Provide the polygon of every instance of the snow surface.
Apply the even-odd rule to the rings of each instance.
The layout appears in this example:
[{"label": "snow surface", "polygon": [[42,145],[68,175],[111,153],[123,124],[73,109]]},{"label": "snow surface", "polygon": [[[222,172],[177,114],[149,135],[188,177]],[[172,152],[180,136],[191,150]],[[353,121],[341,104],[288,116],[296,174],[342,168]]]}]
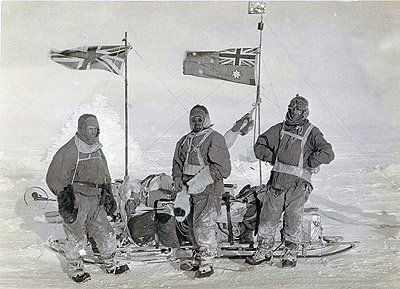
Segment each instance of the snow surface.
[{"label": "snow surface", "polygon": [[[215,129],[224,134],[234,121],[250,110],[255,94],[254,87],[182,75],[182,61],[185,50],[217,50],[232,47],[250,47],[258,45],[257,16],[247,14],[247,2],[201,2],[59,1],[2,1],[2,62],[0,90],[0,288],[319,288],[400,288],[400,172],[399,29],[400,9],[399,2],[336,1],[332,2],[269,2],[264,33],[262,84],[262,131],[282,120],[289,100],[298,92],[310,99],[310,119],[333,145],[337,158],[313,178],[315,188],[306,206],[321,208],[323,235],[342,235],[346,241],[360,241],[359,246],[344,253],[324,258],[300,259],[295,269],[281,269],[277,258],[271,266],[263,265],[248,269],[241,260],[217,259],[215,275],[207,279],[193,280],[192,274],[179,271],[177,263],[147,264],[132,262],[130,272],[121,276],[106,275],[97,266],[86,266],[93,279],[84,285],[75,284],[66,276],[66,260],[42,246],[49,236],[63,237],[62,225],[45,223],[39,212],[23,202],[24,191],[33,186],[39,186],[47,190],[45,177],[49,162],[57,149],[73,136],[80,113],[95,113],[98,117],[101,129],[100,137],[113,179],[122,178],[124,173],[123,87],[121,77],[102,71],[72,71],[52,62],[46,56],[51,47],[65,49],[85,45],[119,43],[126,30],[135,49],[129,55],[129,173],[132,178],[141,179],[152,173],[170,173],[175,143],[188,129],[187,113],[191,106],[201,103],[208,107]],[[258,185],[258,164],[243,161],[254,136],[240,137],[231,150],[233,170],[227,182],[238,184],[239,189],[247,183]],[[263,180],[267,180],[270,167],[263,165]]]},{"label": "snow surface", "polygon": [[[359,246],[344,253],[325,258],[309,259],[299,259],[298,266],[293,270],[279,268],[279,260],[275,259],[274,264],[249,268],[245,266],[242,259],[233,260],[219,259],[215,261],[216,273],[210,279],[194,280],[192,274],[180,271],[177,263],[144,264],[139,262],[132,262],[130,272],[121,276],[107,276],[95,265],[86,265],[93,279],[85,285],[89,288],[200,288],[295,288],[398,288],[399,282],[400,232],[398,195],[400,190],[398,179],[400,167],[391,157],[383,156],[378,161],[389,165],[358,168],[357,163],[344,157],[339,153],[336,160],[330,166],[323,166],[321,172],[313,178],[315,187],[307,206],[318,207],[323,211],[322,222],[324,235],[342,235],[346,241],[360,241]],[[39,186],[48,190],[44,183],[46,170],[55,148],[59,147],[76,130],[78,111],[68,119],[66,124],[52,140],[47,150],[39,144],[44,141],[31,139],[30,146],[20,147],[11,147],[0,155],[0,163],[4,168],[5,175],[0,178],[0,188],[2,192],[0,218],[1,229],[0,238],[1,251],[0,286],[4,288],[81,288],[69,280],[65,272],[66,262],[63,258],[49,251],[43,246],[48,236],[63,237],[62,224],[49,224],[45,222],[41,211],[25,204],[23,198],[24,191],[32,186]],[[115,134],[107,135],[106,129],[102,129],[102,139],[106,156],[113,156],[118,165],[123,164],[123,156],[115,152],[110,140],[118,139],[124,130],[118,125],[120,119],[112,113],[104,113],[98,112],[101,128],[112,128]],[[130,174],[143,179],[150,172],[169,172],[171,155],[163,157],[159,150],[160,159],[156,161],[142,157],[137,169],[134,164],[130,170]],[[236,157],[232,175],[226,182],[238,183],[239,189],[249,178],[256,185],[257,179],[256,163],[240,162]],[[92,103],[84,104],[88,112],[98,107],[98,97]],[[169,143],[162,144],[174,147],[174,141],[180,139],[178,134]],[[140,148],[140,144],[132,143],[137,152]],[[50,203],[46,209],[56,208],[54,203]],[[2,141],[11,143],[9,139],[3,137]],[[264,168],[265,178],[268,174],[268,168]],[[141,170],[144,163],[148,172]]]}]

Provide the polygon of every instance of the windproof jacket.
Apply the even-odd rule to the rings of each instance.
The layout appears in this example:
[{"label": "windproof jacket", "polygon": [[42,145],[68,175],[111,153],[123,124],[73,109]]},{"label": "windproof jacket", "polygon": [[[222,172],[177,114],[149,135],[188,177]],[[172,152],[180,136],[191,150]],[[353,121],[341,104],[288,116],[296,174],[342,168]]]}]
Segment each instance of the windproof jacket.
[{"label": "windproof jacket", "polygon": [[[215,182],[207,186],[203,194],[205,195],[212,194],[220,194],[223,190],[223,179],[229,177],[231,170],[230,155],[224,138],[221,134],[209,128],[197,134],[190,133],[182,137],[177,143],[173,160],[172,175],[173,179],[181,178],[186,182],[191,176],[185,176],[184,168],[185,164],[197,166],[203,161],[206,166],[210,166],[211,175],[212,175]],[[198,148],[201,156],[200,162],[196,149],[201,141],[200,147]],[[192,141],[190,141],[190,136],[193,136]],[[207,134],[206,138],[203,140],[204,135]]]},{"label": "windproof jacket", "polygon": [[296,181],[300,179],[306,181],[311,185],[311,169],[317,168],[322,164],[329,164],[335,157],[331,144],[324,139],[323,135],[319,129],[308,121],[304,126],[290,129],[282,123],[278,123],[259,136],[254,147],[255,156],[261,160],[269,163],[274,166],[271,172],[270,183],[277,189],[283,190],[292,187]]},{"label": "windproof jacket", "polygon": [[[105,157],[101,149],[101,148],[91,153],[85,153],[79,152],[76,144],[78,136],[74,137],[57,151],[49,167],[46,178],[47,185],[52,192],[56,195],[60,192],[68,185],[72,184],[72,181],[80,181],[87,182],[99,185],[111,181],[110,175]],[[78,191],[87,196],[99,194],[100,190],[97,188],[83,187],[79,187]]]}]

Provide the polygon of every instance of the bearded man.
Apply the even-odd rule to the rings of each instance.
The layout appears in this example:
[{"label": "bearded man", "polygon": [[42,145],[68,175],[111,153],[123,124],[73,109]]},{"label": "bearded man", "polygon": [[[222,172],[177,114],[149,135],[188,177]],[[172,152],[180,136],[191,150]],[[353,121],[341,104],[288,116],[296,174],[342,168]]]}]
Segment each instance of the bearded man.
[{"label": "bearded man", "polygon": [[321,164],[329,164],[335,157],[331,145],[325,140],[321,131],[308,120],[309,111],[308,102],[305,98],[297,94],[290,102],[285,121],[275,125],[259,136],[254,146],[255,156],[262,161],[269,163],[273,166],[267,186],[267,190],[262,207],[258,232],[258,247],[254,254],[246,259],[246,263],[253,265],[258,265],[264,262],[272,262],[273,254],[272,250],[275,240],[275,235],[280,219],[283,213],[283,221],[282,238],[285,246],[281,256],[282,267],[295,267],[297,262],[297,254],[301,240],[304,206],[313,188],[311,182],[311,175],[318,172]]},{"label": "bearded man", "polygon": [[213,259],[217,253],[216,227],[217,227],[216,221],[221,209],[222,195],[224,187],[223,180],[229,176],[231,171],[230,156],[224,137],[219,133],[213,130],[208,111],[203,105],[196,105],[191,109],[189,120],[191,132],[185,135],[177,142],[173,161],[172,174],[175,189],[178,193],[178,196],[187,192],[190,196],[189,200],[191,207],[189,216],[187,218],[189,225],[189,232],[193,246],[193,260],[188,264],[181,264],[181,270],[192,270],[196,271],[195,276],[197,278],[207,277],[212,275],[214,271],[213,266]]}]

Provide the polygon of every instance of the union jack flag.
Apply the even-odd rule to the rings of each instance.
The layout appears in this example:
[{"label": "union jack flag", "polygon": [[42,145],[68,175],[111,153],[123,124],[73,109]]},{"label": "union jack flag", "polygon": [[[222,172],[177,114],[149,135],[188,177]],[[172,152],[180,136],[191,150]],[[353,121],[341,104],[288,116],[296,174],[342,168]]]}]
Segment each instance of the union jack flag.
[{"label": "union jack flag", "polygon": [[82,70],[99,69],[106,70],[119,75],[124,75],[123,66],[126,52],[127,54],[132,47],[130,44],[125,52],[125,45],[114,45],[112,46],[85,46],[61,51],[54,49],[50,49],[50,58],[54,61],[70,69]]},{"label": "union jack flag", "polygon": [[253,67],[255,66],[255,62],[258,51],[258,48],[231,48],[220,51],[219,52],[219,64],[222,65],[239,65]]}]

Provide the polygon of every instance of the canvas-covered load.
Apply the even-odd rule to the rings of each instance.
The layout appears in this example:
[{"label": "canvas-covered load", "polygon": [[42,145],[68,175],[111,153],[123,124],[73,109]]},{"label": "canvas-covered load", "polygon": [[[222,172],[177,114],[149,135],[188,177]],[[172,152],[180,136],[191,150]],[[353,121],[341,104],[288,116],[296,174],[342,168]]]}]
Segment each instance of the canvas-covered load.
[{"label": "canvas-covered load", "polygon": [[[136,244],[140,246],[147,246],[154,245],[157,240],[164,246],[173,248],[177,248],[179,244],[178,238],[176,232],[176,226],[173,211],[173,201],[171,198],[172,188],[172,178],[165,173],[151,175],[142,180],[134,180],[132,181],[126,180],[119,186],[118,191],[122,197],[120,197],[120,210],[124,211],[121,215],[126,215],[127,223],[127,228],[131,237]],[[134,203],[134,208],[129,205]]]},{"label": "canvas-covered load", "polygon": [[144,212],[135,214],[130,217],[128,221],[128,229],[131,237],[136,244],[140,246],[150,245],[154,245],[156,229],[155,224],[155,211],[150,211],[148,212]]},{"label": "canvas-covered load", "polygon": [[145,212],[141,212],[133,215],[129,218],[128,225],[128,229],[131,237],[137,245],[142,246],[151,246],[156,244],[156,241],[159,241],[163,246],[168,247],[175,248],[179,247],[179,243],[176,231],[176,224],[173,216],[166,214],[159,214],[154,211],[149,211]]}]

